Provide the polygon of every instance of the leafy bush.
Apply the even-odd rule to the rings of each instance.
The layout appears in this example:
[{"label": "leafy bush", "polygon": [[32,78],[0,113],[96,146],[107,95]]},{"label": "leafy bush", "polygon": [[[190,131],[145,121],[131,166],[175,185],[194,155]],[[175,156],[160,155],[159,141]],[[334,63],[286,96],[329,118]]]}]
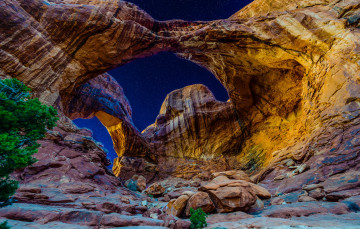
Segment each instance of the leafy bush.
[{"label": "leafy bush", "polygon": [[200,208],[196,210],[195,210],[192,208],[190,208],[190,218],[191,224],[190,228],[203,228],[207,226],[206,219],[207,216],[205,212]]},{"label": "leafy bush", "polygon": [[8,200],[10,196],[14,194],[18,186],[18,182],[9,178],[9,175],[16,169],[23,168],[37,161],[31,156],[36,153],[40,145],[37,141],[45,136],[47,129],[51,129],[55,126],[57,119],[57,111],[52,107],[44,105],[37,99],[31,99],[30,89],[17,79],[5,79],[0,81],[0,201],[4,202]]},{"label": "leafy bush", "polygon": [[7,221],[4,221],[4,222],[0,224],[0,229],[10,229],[10,227],[7,223]]}]

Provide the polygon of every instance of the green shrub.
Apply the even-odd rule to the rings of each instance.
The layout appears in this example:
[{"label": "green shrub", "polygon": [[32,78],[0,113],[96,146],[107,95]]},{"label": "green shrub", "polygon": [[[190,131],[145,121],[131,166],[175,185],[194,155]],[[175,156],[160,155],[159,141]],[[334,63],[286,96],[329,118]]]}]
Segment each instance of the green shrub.
[{"label": "green shrub", "polygon": [[7,223],[7,221],[5,221],[0,224],[0,229],[10,229],[10,227]]},{"label": "green shrub", "polygon": [[207,226],[206,219],[207,216],[205,212],[200,208],[196,210],[195,210],[192,208],[190,208],[190,218],[191,224],[190,228],[203,228]]},{"label": "green shrub", "polygon": [[[57,111],[52,107],[41,104],[38,99],[31,99],[30,89],[16,79],[5,79],[0,81],[0,202],[4,202],[8,201],[9,197],[14,194],[18,186],[18,182],[9,178],[9,175],[16,169],[23,168],[37,161],[31,156],[38,151],[39,145],[37,141],[45,136],[47,129],[51,129],[55,126],[57,119]],[[6,225],[4,223],[0,225]]]}]

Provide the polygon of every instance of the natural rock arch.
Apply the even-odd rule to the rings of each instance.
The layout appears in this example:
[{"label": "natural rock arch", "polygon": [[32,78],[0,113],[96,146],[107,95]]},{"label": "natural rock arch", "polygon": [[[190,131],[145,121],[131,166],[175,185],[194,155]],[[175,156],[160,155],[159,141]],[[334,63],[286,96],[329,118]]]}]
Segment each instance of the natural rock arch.
[{"label": "natural rock arch", "polygon": [[[241,117],[249,117],[250,123],[260,123],[257,129],[253,124],[245,147],[239,160],[260,140],[268,134],[274,136],[281,131],[281,139],[270,139],[270,145],[261,148],[267,153],[263,166],[270,166],[286,157],[291,157],[301,162],[313,155],[318,155],[313,161],[326,157],[332,158],[344,151],[348,156],[357,150],[357,145],[352,143],[350,148],[346,148],[342,143],[337,147],[332,147],[339,142],[337,135],[343,135],[341,142],[349,141],[353,137],[351,130],[358,125],[359,76],[358,33],[359,21],[354,19],[358,13],[359,3],[355,1],[318,1],[314,3],[289,1],[278,7],[268,7],[271,2],[265,1],[256,1],[227,20],[208,22],[190,22],[179,21],[157,22],[144,12],[132,4],[120,1],[51,0],[49,5],[47,1],[37,0],[26,1],[22,0],[13,1],[5,0],[0,3],[2,9],[0,26],[5,32],[1,34],[0,55],[1,73],[18,78],[34,89],[35,95],[49,104],[53,104],[71,100],[71,96],[78,86],[114,67],[124,64],[134,59],[152,55],[161,51],[171,51],[210,70],[228,90],[232,102]],[[264,111],[254,106],[264,99],[260,97],[262,90],[257,88],[266,77],[277,85],[268,85],[270,95],[282,83],[275,80],[277,75],[295,85],[301,82],[301,92],[299,86],[294,88],[295,94],[290,96],[292,100],[274,98],[282,107],[278,109],[264,109],[270,117],[260,117]],[[131,145],[143,141],[141,136],[133,138],[127,144]],[[258,15],[254,17],[254,10],[258,5],[262,5]],[[341,163],[329,168],[333,172],[341,167]],[[296,117],[286,124],[286,128],[282,125],[288,117]],[[343,159],[351,166],[357,161]],[[330,171],[322,170],[322,176]],[[314,169],[321,169],[314,164]]]}]

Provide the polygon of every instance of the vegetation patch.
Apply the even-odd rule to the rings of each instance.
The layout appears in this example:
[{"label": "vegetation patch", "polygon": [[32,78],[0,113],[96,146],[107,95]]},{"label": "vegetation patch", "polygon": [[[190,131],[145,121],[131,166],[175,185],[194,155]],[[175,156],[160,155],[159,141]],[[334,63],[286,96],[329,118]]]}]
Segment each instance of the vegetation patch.
[{"label": "vegetation patch", "polygon": [[[9,178],[9,175],[16,169],[23,168],[36,162],[32,155],[35,154],[40,146],[37,141],[45,136],[46,131],[53,128],[58,120],[57,115],[57,111],[52,107],[44,105],[37,99],[31,99],[30,89],[17,79],[5,79],[0,81],[0,191],[0,198],[1,206],[5,206],[9,199],[15,192],[18,187],[18,182]],[[0,224],[6,228],[4,223]]]},{"label": "vegetation patch", "polygon": [[190,218],[191,224],[190,228],[203,228],[207,226],[207,224],[206,220],[207,214],[200,208],[196,210],[195,210],[192,208],[190,208],[190,214],[191,214]]}]

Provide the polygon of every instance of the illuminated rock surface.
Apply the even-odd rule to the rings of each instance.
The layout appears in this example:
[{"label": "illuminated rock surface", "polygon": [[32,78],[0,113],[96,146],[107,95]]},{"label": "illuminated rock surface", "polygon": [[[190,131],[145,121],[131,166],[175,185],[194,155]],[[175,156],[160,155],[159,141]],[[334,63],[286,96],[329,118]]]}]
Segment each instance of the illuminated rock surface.
[{"label": "illuminated rock surface", "polygon": [[[284,1],[256,0],[229,19],[210,22],[156,21],[133,4],[120,1],[80,0],[5,0],[0,2],[0,74],[18,78],[33,89],[34,95],[47,104],[55,105],[61,114],[60,125],[41,142],[43,147],[36,156],[41,161],[16,174],[23,186],[16,195],[19,200],[37,205],[61,203],[65,207],[84,208],[97,213],[79,213],[90,216],[85,226],[99,225],[99,212],[109,213],[101,221],[106,226],[122,226],[133,220],[122,215],[122,205],[114,203],[114,198],[104,199],[108,192],[116,195],[127,190],[117,187],[119,181],[105,168],[108,163],[103,150],[84,132],[75,129],[67,118],[82,118],[98,117],[109,130],[119,157],[115,162],[114,173],[121,177],[141,173],[151,179],[168,175],[190,179],[208,180],[215,171],[242,169],[252,173],[251,180],[260,182],[274,195],[297,200],[304,185],[321,184],[317,191],[310,190],[307,194],[317,198],[321,195],[327,200],[358,203],[360,176],[360,123],[359,114],[360,83],[359,28],[360,2],[353,0]],[[130,106],[118,84],[104,72],[136,59],[156,54],[161,51],[171,51],[208,69],[222,83],[229,93],[230,101],[225,103],[214,100],[210,92],[201,85],[190,86],[169,94],[154,125],[149,127],[142,136],[132,123]],[[291,203],[293,215],[281,205],[266,207],[261,216],[287,218],[301,216],[297,221],[279,220],[266,221],[268,226],[289,224],[316,226],[330,220],[335,227],[343,227],[342,221],[359,220],[353,208],[345,202],[321,202],[321,207],[312,205],[313,202]],[[28,221],[26,210],[8,210],[15,205],[1,211],[1,217]],[[55,221],[77,224],[77,220],[64,215],[52,215]],[[124,212],[143,213],[148,210],[136,200],[136,204]],[[162,225],[160,221],[139,218],[134,225]],[[262,221],[245,217],[251,225],[262,225]],[[345,214],[327,219],[323,214]],[[84,202],[78,201],[88,197],[101,199]],[[314,222],[301,221],[310,214]],[[43,216],[32,221],[42,222]],[[290,166],[288,159],[294,160]]]}]

